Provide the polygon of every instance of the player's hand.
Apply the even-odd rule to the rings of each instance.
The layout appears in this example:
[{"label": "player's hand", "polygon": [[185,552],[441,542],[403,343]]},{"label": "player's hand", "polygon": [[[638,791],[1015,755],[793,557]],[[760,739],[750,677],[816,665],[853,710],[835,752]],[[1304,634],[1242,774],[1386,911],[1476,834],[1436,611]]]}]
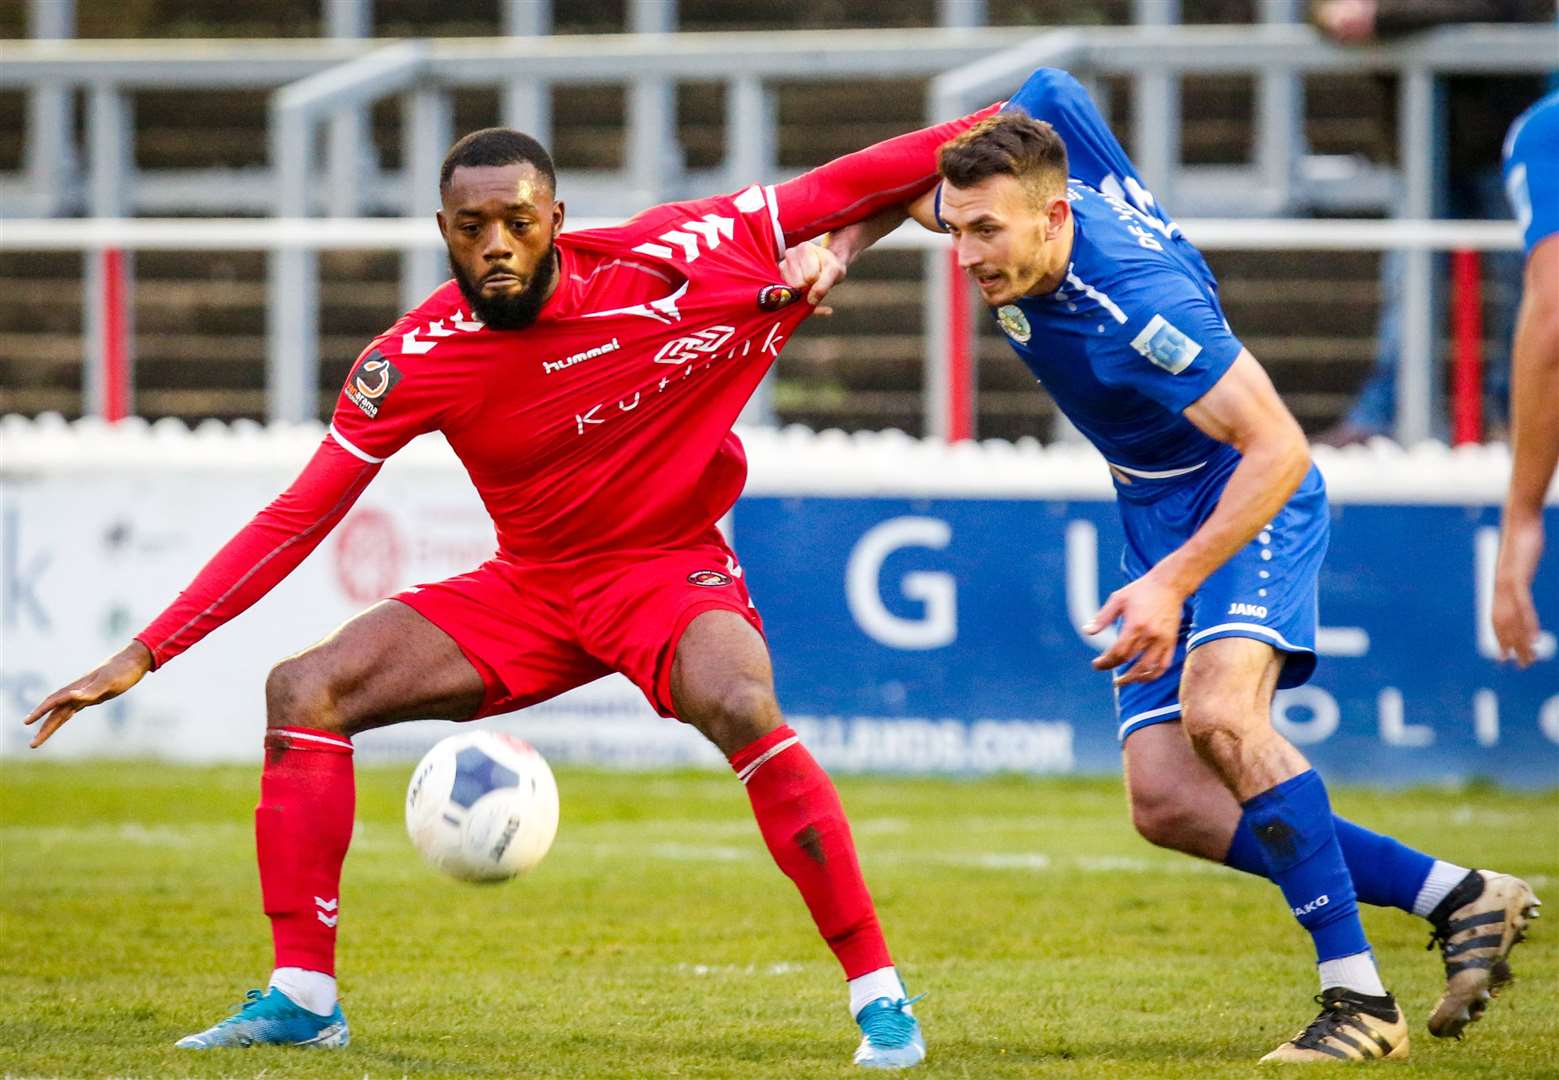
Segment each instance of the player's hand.
[{"label": "player's hand", "polygon": [[816,308],[816,315],[832,315],[832,307],[818,306],[836,284],[846,276],[846,265],[835,253],[825,246],[810,241],[788,249],[780,265],[783,282],[794,288],[807,290],[806,302]]},{"label": "player's hand", "polygon": [[1162,676],[1173,661],[1185,597],[1182,591],[1164,583],[1151,572],[1111,594],[1101,610],[1082,628],[1086,634],[1095,634],[1119,618],[1122,624],[1115,643],[1092,661],[1093,668],[1100,671],[1115,669],[1134,660],[1126,669],[1115,676],[1115,685],[1150,682]]},{"label": "player's hand", "polygon": [[1501,536],[1501,544],[1495,572],[1492,623],[1502,656],[1514,658],[1519,667],[1525,668],[1535,661],[1540,626],[1532,595],[1531,588],[1544,545],[1544,531],[1540,517],[1532,517],[1525,520],[1512,520],[1508,515]]},{"label": "player's hand", "polygon": [[39,747],[61,726],[81,709],[107,701],[124,693],[138,683],[152,667],[152,656],[146,645],[133,640],[127,647],[105,661],[93,671],[50,695],[25,718],[24,725],[33,725],[41,719],[43,723],[29,745],[32,749]]}]

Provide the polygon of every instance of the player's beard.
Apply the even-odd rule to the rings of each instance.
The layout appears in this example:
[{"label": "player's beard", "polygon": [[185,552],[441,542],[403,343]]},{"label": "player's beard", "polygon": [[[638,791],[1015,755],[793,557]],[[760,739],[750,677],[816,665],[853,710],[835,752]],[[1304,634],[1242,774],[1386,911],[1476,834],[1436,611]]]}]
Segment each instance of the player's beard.
[{"label": "player's beard", "polygon": [[547,251],[537,265],[526,285],[519,292],[489,296],[482,292],[480,282],[473,282],[454,260],[450,259],[451,271],[474,316],[488,327],[497,330],[521,330],[533,324],[547,298],[556,275],[557,265],[555,244],[549,244]]}]

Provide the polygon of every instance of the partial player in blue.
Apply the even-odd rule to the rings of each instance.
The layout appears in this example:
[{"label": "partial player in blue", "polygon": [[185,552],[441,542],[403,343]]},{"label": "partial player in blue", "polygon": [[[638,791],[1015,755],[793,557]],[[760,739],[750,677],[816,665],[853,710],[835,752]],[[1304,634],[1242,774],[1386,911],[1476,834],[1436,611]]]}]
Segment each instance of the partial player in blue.
[{"label": "partial player in blue", "polygon": [[[1324,784],[1300,752],[1270,725],[1273,691],[1305,682],[1315,668],[1316,581],[1330,531],[1326,494],[1302,433],[1260,366],[1227,325],[1211,270],[1147,188],[1081,86],[1063,71],[1037,71],[1003,111],[942,148],[940,189],[907,209],[926,226],[952,232],[957,252],[1015,351],[1110,465],[1126,534],[1125,585],[1110,596],[1089,630],[1115,635],[1094,667],[1115,670],[1119,721],[1134,823],[1148,840],[1272,879],[1316,945],[1324,1010],[1306,1029],[1266,1056],[1273,1061],[1325,1061],[1407,1056],[1409,1035],[1400,1010],[1381,982],[1357,912],[1357,900],[1408,910],[1430,920],[1452,976],[1429,1024],[1433,1034],[1450,1036],[1480,1015],[1536,902],[1525,882],[1440,861],[1333,815]],[[835,234],[828,255],[844,265],[900,219],[888,216]]]},{"label": "partial player in blue", "polygon": [[1504,173],[1510,201],[1522,229],[1526,260],[1523,292],[1512,349],[1512,475],[1503,518],[1492,612],[1494,630],[1502,649],[1522,667],[1552,655],[1552,638],[1543,634],[1531,589],[1544,544],[1543,505],[1559,459],[1559,90],[1541,99],[1513,123],[1504,146]]}]

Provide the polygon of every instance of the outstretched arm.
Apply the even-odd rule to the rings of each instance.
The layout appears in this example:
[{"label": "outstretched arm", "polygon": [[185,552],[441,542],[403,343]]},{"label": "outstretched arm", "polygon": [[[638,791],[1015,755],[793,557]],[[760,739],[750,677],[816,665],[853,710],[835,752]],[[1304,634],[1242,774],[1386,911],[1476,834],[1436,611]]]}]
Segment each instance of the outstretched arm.
[{"label": "outstretched arm", "polygon": [[789,249],[780,265],[783,279],[790,286],[808,289],[806,301],[816,308],[816,315],[831,315],[832,307],[817,307],[833,287],[846,276],[848,266],[862,253],[902,223],[906,216],[906,207],[895,205],[863,221],[852,224],[829,234],[818,242],[805,242]]},{"label": "outstretched arm", "polygon": [[30,746],[38,747],[78,711],[116,697],[133,687],[146,673],[168,661],[259,600],[297,566],[337,524],[381,467],[343,449],[329,434],[292,485],[248,523],[211,559],[179,597],[119,652],[91,672],[48,696],[24,721],[28,726],[43,721]]},{"label": "outstretched arm", "polygon": [[1543,509],[1546,493],[1559,463],[1559,233],[1535,246],[1528,261],[1525,283],[1512,352],[1512,474],[1502,522],[1501,545],[1495,573],[1493,624],[1501,648],[1524,667],[1534,662],[1540,629],[1531,589],[1544,544]]},{"label": "outstretched arm", "polygon": [[[788,249],[781,265],[783,280],[791,286],[807,289],[807,302],[816,307],[845,275],[851,262],[911,216],[932,231],[943,231],[935,217],[936,152],[943,143],[1000,107],[992,106],[966,118],[906,135],[835,161],[774,190]],[[824,231],[828,234],[816,244],[808,238]],[[832,308],[818,307],[816,314],[831,315]],[[923,161],[929,163],[929,173],[922,175]]]}]

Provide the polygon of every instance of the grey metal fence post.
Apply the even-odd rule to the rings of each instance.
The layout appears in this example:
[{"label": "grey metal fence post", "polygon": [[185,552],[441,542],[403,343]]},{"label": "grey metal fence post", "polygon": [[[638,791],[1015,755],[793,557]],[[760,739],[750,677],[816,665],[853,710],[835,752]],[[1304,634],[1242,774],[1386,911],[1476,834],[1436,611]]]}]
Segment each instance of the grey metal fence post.
[{"label": "grey metal fence post", "polygon": [[[551,99],[550,84],[538,79],[517,79],[506,84],[503,89],[501,114],[505,125],[530,135],[550,150],[551,140]],[[552,0],[504,0],[502,12],[502,26],[504,34],[514,37],[536,37],[550,35],[552,28]]]},{"label": "grey metal fence post", "polygon": [[[681,173],[682,157],[677,137],[675,82],[663,76],[639,76],[630,83],[628,94],[627,168],[638,200],[647,202],[660,201],[668,197],[673,180]],[[677,24],[677,8],[673,0],[632,0],[629,12],[629,31],[638,34],[662,34],[674,32]]]},{"label": "grey metal fence post", "polygon": [[988,24],[987,0],[937,0],[937,21],[939,25],[951,28],[966,28],[981,27]]},{"label": "grey metal fence post", "polygon": [[[433,85],[422,85],[404,97],[404,144],[403,155],[405,184],[403,212],[407,217],[432,217],[439,204],[439,174],[443,158],[451,143],[452,112],[447,92]],[[401,306],[409,311],[448,277],[444,252],[438,249],[414,248],[401,254]]]},{"label": "grey metal fence post", "polygon": [[[922,370],[923,406],[922,436],[946,442],[951,437],[949,378],[954,333],[968,333],[968,327],[954,325],[949,298],[954,274],[946,250],[932,249],[922,254],[923,289],[924,347]],[[943,91],[933,82],[926,122],[932,124],[950,119],[959,114],[967,103],[953,94]]]},{"label": "grey metal fence post", "polygon": [[923,395],[924,403],[923,436],[947,441],[951,435],[948,384],[949,357],[953,342],[953,334],[967,332],[967,327],[954,326],[947,298],[954,279],[947,250],[929,250],[922,255],[926,319],[925,355],[923,369]]},{"label": "grey metal fence post", "polygon": [[774,95],[758,76],[746,75],[731,79],[727,86],[725,118],[727,146],[726,186],[732,190],[753,183],[766,183],[772,180],[777,158],[776,132],[777,122]]},{"label": "grey metal fence post", "polygon": [[[51,80],[40,84],[28,93],[25,154],[30,196],[38,216],[52,216],[63,212],[69,204],[76,172],[73,138],[74,124],[71,87],[65,82]],[[37,40],[71,39],[75,36],[75,0],[31,0],[29,12],[29,36]]]},{"label": "grey metal fence post", "polygon": [[[1176,206],[1175,191],[1180,167],[1181,123],[1180,81],[1167,65],[1155,65],[1139,71],[1134,78],[1132,156],[1148,186],[1167,207]],[[1135,0],[1135,22],[1145,26],[1170,26],[1180,23],[1180,0]]]},{"label": "grey metal fence post", "polygon": [[[330,216],[347,217],[358,216],[362,211],[363,201],[362,194],[369,186],[368,166],[376,162],[370,131],[371,113],[364,107],[350,107],[337,110],[328,120],[328,178],[326,196],[326,211]],[[325,0],[325,23],[327,36],[340,39],[362,39],[372,36],[373,0]]]},{"label": "grey metal fence post", "polygon": [[[100,83],[91,88],[88,104],[89,166],[88,205],[93,217],[115,218],[124,216],[131,201],[129,194],[133,170],[132,118],[129,97],[117,86]],[[106,350],[112,312],[101,301],[105,293],[104,250],[88,250],[83,256],[83,410],[87,415],[106,416],[112,391],[107,378]],[[126,408],[133,403],[133,253],[123,251],[121,258],[123,288],[122,315],[124,320],[127,393]]]},{"label": "grey metal fence post", "polygon": [[[267,314],[268,353],[267,366],[267,416],[271,421],[299,422],[314,417],[317,408],[318,332],[318,254],[312,250],[298,248],[273,251],[268,256],[269,272]],[[308,116],[273,108],[271,123],[271,160],[277,184],[276,215],[292,219],[309,215],[309,184],[313,171],[314,124]]]},{"label": "grey metal fence post", "polygon": [[[1403,252],[1400,352],[1397,361],[1396,440],[1405,445],[1411,445],[1433,436],[1434,375],[1438,371],[1435,323],[1433,252],[1416,249]],[[1399,86],[1399,145],[1403,190],[1398,212],[1401,217],[1420,219],[1432,216],[1439,166],[1435,75],[1423,67],[1405,71]]]},{"label": "grey metal fence post", "polygon": [[[1257,135],[1256,158],[1262,185],[1272,196],[1271,213],[1287,212],[1291,207],[1296,162],[1304,147],[1303,121],[1305,102],[1302,79],[1289,69],[1273,68],[1260,73],[1257,89]],[[1302,17],[1298,0],[1260,0],[1259,14],[1262,22],[1272,27],[1298,23]]]},{"label": "grey metal fence post", "polygon": [[[776,159],[776,114],[773,94],[756,75],[744,75],[729,81],[726,90],[726,115],[725,120],[727,151],[725,187],[732,190],[754,183],[764,184],[772,180]],[[777,376],[777,360],[742,411],[740,422],[747,425],[772,426],[778,422],[774,403],[774,386]]]},{"label": "grey metal fence post", "polygon": [[[386,94],[399,92],[426,73],[429,50],[426,42],[412,41],[388,46],[304,78],[275,91],[270,100],[270,161],[275,184],[274,213],[283,218],[306,218],[314,208],[309,185],[315,181],[316,129],[319,118],[341,108],[361,108]],[[272,252],[269,257],[267,406],[270,419],[295,422],[315,417],[318,403],[318,254],[314,249],[290,248]]]}]

